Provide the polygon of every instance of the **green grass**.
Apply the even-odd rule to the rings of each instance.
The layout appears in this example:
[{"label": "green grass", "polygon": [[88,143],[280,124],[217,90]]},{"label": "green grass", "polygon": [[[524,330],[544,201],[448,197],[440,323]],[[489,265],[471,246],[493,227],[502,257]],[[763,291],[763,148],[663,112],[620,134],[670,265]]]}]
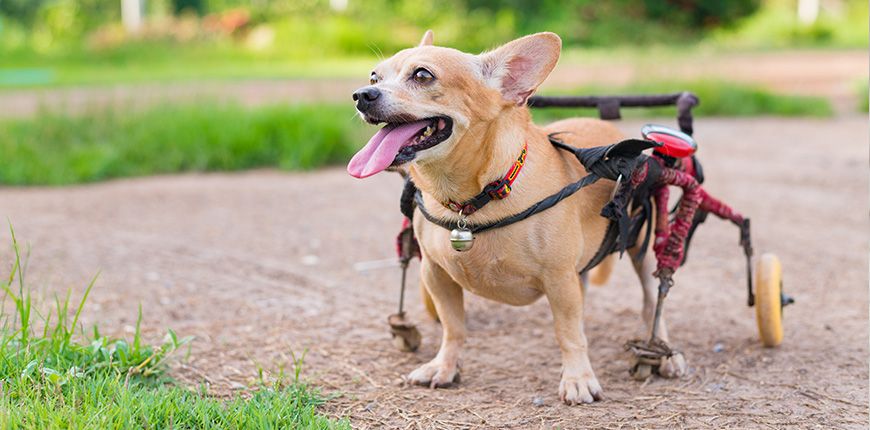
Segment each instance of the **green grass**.
[{"label": "green grass", "polygon": [[[232,104],[201,102],[196,104],[159,106],[147,109],[114,108],[91,111],[73,117],[43,112],[33,118],[0,121],[0,160],[6,161],[0,172],[0,185],[59,185],[156,174],[195,171],[231,171],[267,167],[288,170],[301,170],[345,163],[376,129],[354,118],[353,105],[278,105],[248,108]],[[702,104],[695,111],[696,116],[748,116],[765,115],[826,117],[833,113],[828,101],[821,98],[781,95],[754,88],[717,82],[690,82],[669,84],[640,84],[618,90],[582,89],[571,94],[635,94],[669,92],[688,89],[699,95]],[[594,110],[559,109],[535,110],[535,118],[541,122],[569,116],[595,116]],[[673,107],[656,109],[623,109],[624,116],[676,116]]]},{"label": "green grass", "polygon": [[[616,89],[604,89],[597,87],[587,87],[572,92],[578,94],[644,94],[671,93],[688,90],[699,96],[700,104],[692,111],[696,117],[713,116],[745,117],[765,115],[798,117],[802,116],[817,117],[829,117],[833,115],[833,109],[827,99],[820,97],[789,95],[778,94],[756,87],[717,81],[668,82],[639,83]],[[622,109],[623,117],[676,116],[675,107]],[[535,119],[542,122],[577,115],[581,110],[554,108],[535,110]],[[586,109],[585,115],[596,115],[595,111]],[[562,92],[547,93],[556,96]]]},{"label": "green grass", "polygon": [[190,171],[229,171],[262,167],[273,167],[289,170],[307,169],[343,162],[366,140],[367,129],[355,118],[352,105],[268,106],[248,109],[237,105],[202,102],[194,105],[180,106],[160,106],[144,110],[103,109],[72,117],[42,112],[34,119],[0,121],[0,159],[7,160],[4,169],[0,169],[0,184],[66,184],[144,175]]},{"label": "green grass", "polygon": [[55,306],[43,315],[33,305],[31,295],[24,283],[24,271],[19,246],[12,232],[15,256],[9,276],[0,282],[4,294],[3,303],[11,303],[12,314],[4,314],[0,306],[0,390],[0,429],[118,429],[141,428],[214,429],[241,428],[293,428],[320,429],[349,428],[347,421],[335,421],[321,415],[316,410],[325,400],[316,390],[303,383],[300,377],[302,358],[294,359],[294,372],[288,379],[282,372],[274,383],[267,383],[260,379],[260,387],[247,398],[238,397],[225,401],[209,397],[203,390],[195,391],[174,385],[166,375],[167,363],[191,338],[180,339],[169,329],[162,346],[150,346],[143,344],[140,328],[142,317],[141,307],[132,341],[104,336],[95,328],[87,335],[80,324],[80,317],[94,281],[88,286],[76,308],[70,308],[70,296],[55,300]]},{"label": "green grass", "polygon": [[80,85],[102,85],[132,83],[142,83],[249,80],[254,79],[303,79],[358,78],[363,82],[367,79],[370,69],[378,60],[374,57],[346,58],[329,58],[313,60],[231,56],[191,56],[184,52],[176,52],[174,58],[158,58],[151,60],[136,58],[107,59],[84,56],[80,58],[65,58],[49,60],[26,57],[0,63],[0,92],[5,88],[33,88]]}]

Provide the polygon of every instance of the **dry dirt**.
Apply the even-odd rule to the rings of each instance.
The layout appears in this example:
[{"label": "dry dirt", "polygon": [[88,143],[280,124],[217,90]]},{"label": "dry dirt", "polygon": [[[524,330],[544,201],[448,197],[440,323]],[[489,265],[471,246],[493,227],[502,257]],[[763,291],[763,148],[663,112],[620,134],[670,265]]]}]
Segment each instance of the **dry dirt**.
[{"label": "dry dirt", "polygon": [[[399,273],[396,267],[358,272],[353,263],[393,258],[393,238],[400,223],[398,176],[380,175],[365,181],[352,180],[340,167],[311,173],[258,172],[157,177],[62,188],[0,188],[0,215],[13,221],[18,237],[33,246],[28,278],[41,298],[71,288],[75,298],[98,270],[102,272],[84,313],[85,322],[119,334],[131,331],[140,302],[145,315],[144,330],[155,341],[166,327],[197,337],[189,361],[173,370],[174,376],[192,384],[207,383],[214,394],[229,395],[254,382],[258,365],[271,371],[290,366],[290,352],[307,351],[303,375],[326,392],[339,395],[324,408],[328,414],[348,417],[359,428],[786,428],[866,428],[868,424],[868,218],[867,117],[852,117],[833,120],[701,119],[696,127],[709,190],[752,217],[756,250],[778,253],[784,265],[785,288],[798,302],[785,310],[786,341],[776,350],[759,346],[753,309],[745,306],[743,262],[736,229],[713,218],[698,231],[687,266],[679,272],[667,305],[673,344],[684,351],[692,370],[683,380],[633,381],[628,374],[624,342],[640,334],[640,289],[627,262],[621,262],[607,286],[589,289],[586,322],[592,362],[607,399],[589,406],[566,407],[558,402],[559,356],[546,301],[518,308],[475,298],[467,300],[469,336],[459,387],[435,391],[402,385],[402,376],[434,355],[441,330],[423,315],[413,266],[409,299],[411,316],[420,321],[425,343],[417,353],[398,352],[390,342],[385,319],[396,307]],[[635,135],[640,123],[626,120],[620,127]],[[0,257],[7,267],[11,251],[4,245]]]}]

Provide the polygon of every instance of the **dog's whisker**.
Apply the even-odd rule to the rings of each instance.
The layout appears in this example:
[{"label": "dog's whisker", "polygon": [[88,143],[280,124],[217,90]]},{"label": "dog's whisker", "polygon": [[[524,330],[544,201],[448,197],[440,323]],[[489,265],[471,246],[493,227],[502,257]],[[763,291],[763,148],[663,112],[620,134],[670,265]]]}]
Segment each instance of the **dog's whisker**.
[{"label": "dog's whisker", "polygon": [[367,46],[374,55],[380,60],[384,60],[384,58],[382,50],[374,43],[367,43]]},{"label": "dog's whisker", "polygon": [[358,119],[362,122],[364,123],[366,122],[362,115],[359,111],[355,111],[351,118],[351,121],[355,120],[353,119]]}]

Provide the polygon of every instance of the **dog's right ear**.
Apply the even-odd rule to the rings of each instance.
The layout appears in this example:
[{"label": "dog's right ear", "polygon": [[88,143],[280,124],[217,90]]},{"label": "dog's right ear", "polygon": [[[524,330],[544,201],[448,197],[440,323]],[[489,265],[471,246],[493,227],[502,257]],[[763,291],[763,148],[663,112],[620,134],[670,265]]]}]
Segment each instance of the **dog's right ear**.
[{"label": "dog's right ear", "polygon": [[418,46],[422,47],[423,46],[432,46],[434,42],[434,35],[432,30],[430,29],[425,32]]},{"label": "dog's right ear", "polygon": [[481,54],[482,66],[482,72],[484,79],[494,87],[500,89],[505,99],[515,103],[519,106],[523,105],[550,73],[557,63],[561,49],[561,39],[555,33],[545,32],[523,37],[510,42],[493,51]]}]

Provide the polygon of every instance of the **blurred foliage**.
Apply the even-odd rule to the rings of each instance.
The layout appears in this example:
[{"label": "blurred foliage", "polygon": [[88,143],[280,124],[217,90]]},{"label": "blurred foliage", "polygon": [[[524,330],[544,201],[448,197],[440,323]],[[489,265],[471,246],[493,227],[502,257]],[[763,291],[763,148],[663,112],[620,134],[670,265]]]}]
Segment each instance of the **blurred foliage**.
[{"label": "blurred foliage", "polygon": [[172,9],[175,14],[189,13],[193,13],[198,15],[202,15],[206,10],[206,3],[202,0],[172,0]]},{"label": "blurred foliage", "polygon": [[[206,78],[363,76],[375,56],[384,57],[416,44],[425,29],[434,28],[436,44],[473,52],[489,49],[520,35],[545,30],[557,32],[563,38],[567,59],[573,51],[587,65],[593,55],[616,57],[623,54],[634,59],[663,52],[680,53],[682,59],[695,58],[696,53],[708,50],[774,48],[801,46],[822,47],[865,47],[868,39],[868,2],[860,0],[824,0],[820,18],[812,25],[799,24],[796,11],[797,0],[642,0],[638,1],[544,0],[534,2],[507,0],[146,0],[146,21],[137,32],[128,32],[121,24],[120,0],[0,0],[0,86],[15,86],[173,80]],[[191,8],[204,10],[204,16],[189,12]]]},{"label": "blurred foliage", "polygon": [[2,0],[0,3],[0,15],[6,16],[14,20],[16,20],[24,24],[32,24],[38,10],[42,7],[46,0]]},{"label": "blurred foliage", "polygon": [[[212,14],[212,20],[221,21],[228,12],[243,10],[246,18],[237,36],[244,36],[258,26],[267,24],[275,35],[275,46],[298,56],[320,55],[324,53],[340,55],[367,53],[379,50],[392,52],[416,42],[423,30],[433,27],[440,42],[465,50],[480,51],[521,34],[547,30],[559,33],[568,45],[577,44],[596,46],[623,44],[676,43],[697,40],[704,31],[730,25],[737,19],[752,13],[760,0],[644,0],[640,2],[625,0],[602,2],[594,0],[543,0],[536,2],[510,0],[348,0],[344,9],[334,7],[337,2],[326,0],[147,0],[146,4],[149,20],[165,20],[168,14],[182,15],[187,12]],[[100,27],[119,28],[120,0],[0,0],[0,13],[10,22],[4,27],[15,27],[27,34],[30,43],[38,50],[65,49],[78,45],[92,32],[108,32]]]},{"label": "blurred foliage", "polygon": [[38,50],[46,50],[55,45],[71,46],[79,44],[87,33],[107,23],[120,21],[120,1],[99,0],[0,0],[0,48],[28,48]]},{"label": "blurred foliage", "polygon": [[859,0],[829,0],[816,23],[807,26],[797,22],[797,0],[611,0],[541,0],[533,2],[518,0],[145,0],[147,18],[143,30],[131,35],[120,26],[120,0],[0,0],[0,52],[27,51],[55,55],[111,50],[125,44],[148,43],[169,43],[153,49],[175,49],[171,44],[184,43],[209,48],[225,46],[257,52],[267,51],[283,58],[309,58],[387,54],[415,44],[425,29],[435,29],[436,43],[478,53],[519,35],[552,30],[561,36],[566,46],[597,47],[668,45],[690,45],[711,38],[719,44],[745,46],[781,46],[825,44],[867,46],[867,2]]},{"label": "blurred foliage", "polygon": [[762,8],[756,13],[738,21],[733,29],[716,29],[708,35],[712,43],[738,48],[781,48],[798,46],[867,48],[870,27],[868,23],[868,1],[858,0],[823,1],[818,18],[811,24],[800,23],[796,11],[797,0],[765,0]]},{"label": "blurred foliage", "polygon": [[[698,39],[703,31],[728,25],[757,9],[759,0],[736,0],[725,2],[714,0],[647,0],[641,1],[619,0],[603,2],[595,0],[543,0],[532,2],[517,0],[385,0],[349,1],[346,10],[339,12],[332,10],[326,0],[309,0],[295,3],[295,8],[282,1],[263,1],[266,10],[282,12],[271,17],[279,21],[288,16],[287,24],[295,29],[294,40],[307,35],[315,47],[334,46],[344,53],[363,53],[376,47],[386,51],[395,51],[415,43],[424,29],[434,28],[437,40],[447,45],[470,51],[478,51],[494,46],[518,35],[542,31],[553,31],[559,34],[567,45],[606,46],[622,44],[681,43]],[[222,7],[241,6],[249,2],[242,0],[221,0]]]}]

